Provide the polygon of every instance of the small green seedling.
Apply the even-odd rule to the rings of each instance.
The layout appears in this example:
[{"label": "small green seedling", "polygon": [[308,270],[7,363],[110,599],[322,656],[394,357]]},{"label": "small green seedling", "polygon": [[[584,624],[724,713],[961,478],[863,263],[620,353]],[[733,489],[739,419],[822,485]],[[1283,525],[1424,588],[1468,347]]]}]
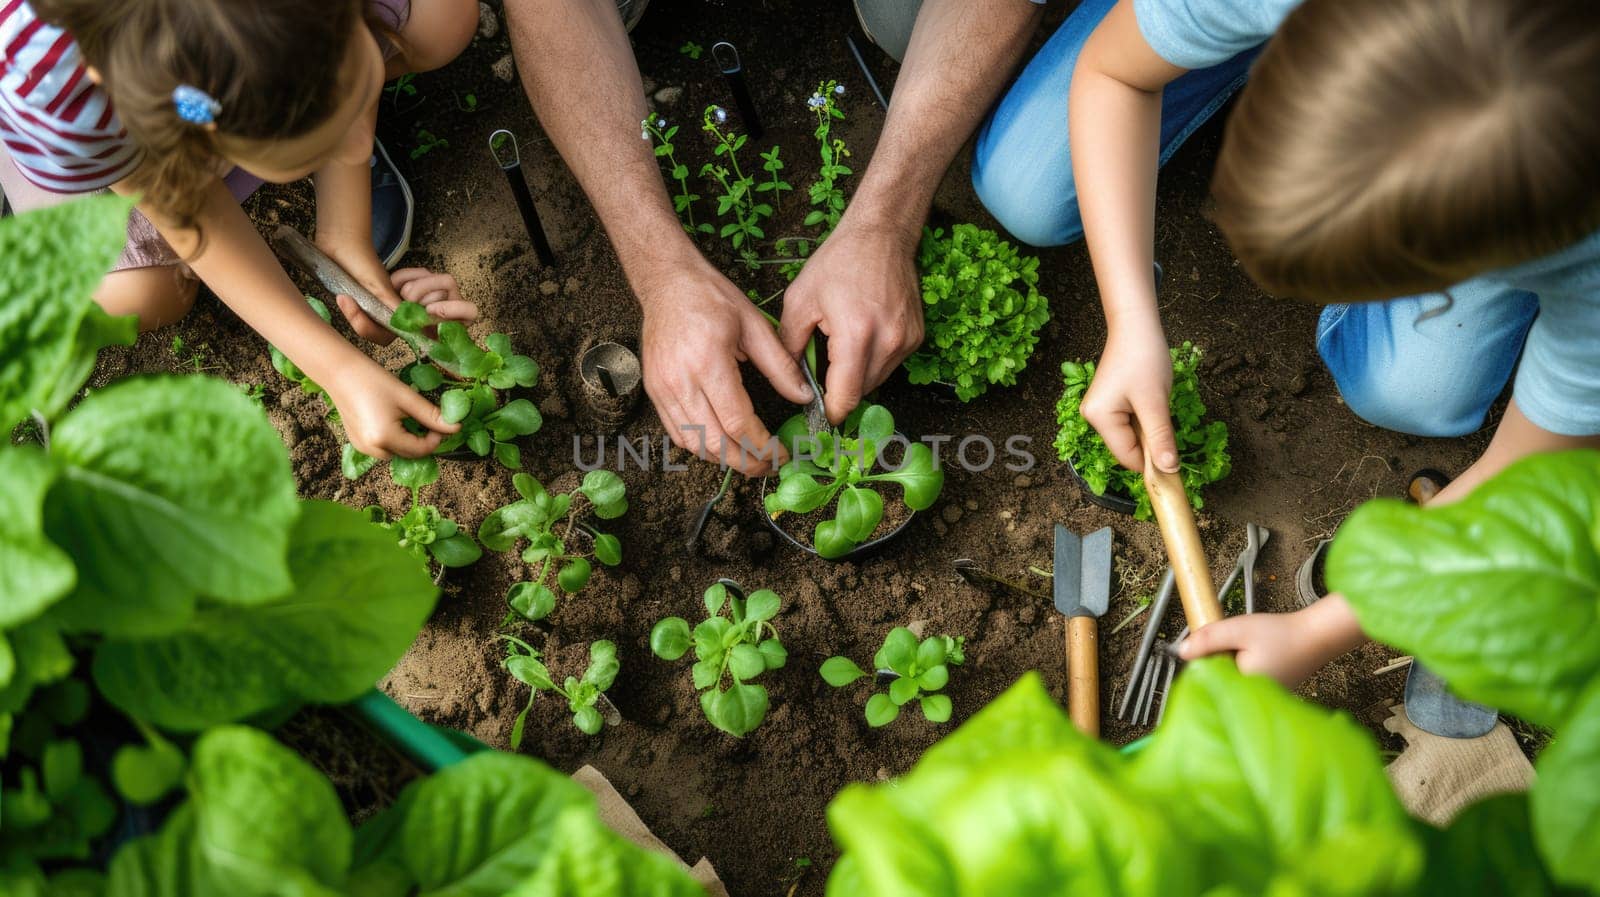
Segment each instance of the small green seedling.
[{"label": "small green seedling", "polygon": [[693,60],[699,60],[703,52],[703,47],[697,43],[692,41],[686,41],[679,49],[680,54],[687,56]]},{"label": "small green seedling", "polygon": [[883,497],[877,490],[881,484],[893,483],[902,486],[904,503],[913,510],[924,510],[931,506],[942,490],[945,472],[936,465],[931,448],[924,443],[908,443],[899,466],[892,470],[882,465],[882,448],[897,438],[893,416],[885,407],[864,402],[847,418],[842,427],[809,436],[805,414],[795,415],[780,428],[778,438],[791,451],[791,459],[779,470],[779,484],[765,499],[767,512],[775,519],[783,512],[805,514],[824,507],[837,498],[834,517],[817,524],[812,543],[821,557],[833,559],[846,555],[871,536],[883,518]]},{"label": "small green seedling", "polygon": [[513,750],[519,749],[523,740],[526,718],[540,692],[551,692],[567,699],[575,727],[587,735],[597,735],[601,730],[605,720],[596,705],[613,683],[620,669],[614,642],[599,639],[590,645],[590,662],[582,677],[567,676],[563,684],[557,686],[537,650],[518,638],[502,634],[507,643],[507,654],[502,664],[511,675],[531,688],[527,704],[516,717],[510,737],[510,745]]},{"label": "small green seedling", "polygon": [[[770,704],[766,687],[748,682],[769,670],[779,669],[786,663],[787,653],[770,621],[782,607],[779,594],[764,588],[744,597],[737,585],[723,579],[707,589],[703,595],[708,617],[691,631],[686,619],[671,616],[658,622],[650,632],[651,651],[664,660],[677,661],[693,646],[697,660],[692,669],[693,684],[700,693],[700,705],[709,723],[738,738],[754,730],[764,719]],[[727,688],[722,687],[725,678],[732,680]]]},{"label": "small green seedling", "polygon": [[[874,693],[866,703],[865,716],[870,726],[881,727],[895,721],[904,705],[917,700],[926,720],[936,724],[950,720],[952,706],[950,698],[938,692],[949,682],[949,666],[964,664],[964,637],[930,636],[920,641],[907,627],[896,627],[889,632],[874,659],[875,668],[892,678],[887,692]],[[820,668],[821,677],[834,687],[847,686],[868,674],[847,657],[835,656],[825,661]]]},{"label": "small green seedling", "polygon": [[136,719],[132,719],[146,741],[145,745],[129,744],[120,746],[113,757],[111,773],[113,783],[119,793],[131,803],[142,806],[156,803],[174,789],[180,787],[187,767],[187,760],[182,750],[150,727]]},{"label": "small green seedling", "polygon": [[[624,481],[616,473],[604,470],[588,471],[579,487],[568,493],[552,495],[532,476],[521,472],[512,478],[520,499],[489,514],[478,529],[478,540],[493,551],[509,551],[523,538],[530,542],[520,555],[526,563],[537,566],[537,574],[530,580],[514,584],[506,594],[510,610],[506,621],[507,625],[519,618],[534,622],[545,618],[555,609],[557,594],[546,581],[552,569],[556,569],[556,585],[568,595],[583,590],[593,572],[589,554],[607,567],[621,564],[622,550],[618,538],[579,521],[583,506],[574,501],[579,495],[586,499],[596,518],[607,520],[622,516],[627,510]],[[592,543],[591,552],[576,551],[571,541],[575,531],[587,535]],[[564,522],[567,527],[559,537],[554,529]]]},{"label": "small green seedling", "polygon": [[415,133],[415,143],[409,153],[410,158],[415,161],[437,150],[448,149],[450,145],[448,140],[440,137],[427,128],[418,128]]},{"label": "small green seedling", "polygon": [[391,475],[396,483],[411,489],[411,509],[399,520],[391,520],[383,508],[376,505],[365,507],[365,512],[372,523],[394,534],[399,544],[420,560],[426,561],[430,558],[445,567],[464,567],[481,558],[482,549],[456,522],[446,517],[435,506],[419,504],[419,489],[436,481],[439,475],[438,463],[435,458],[409,459],[397,457],[391,460]]},{"label": "small green seedling", "polygon": [[[506,333],[490,333],[485,342],[486,349],[477,345],[460,322],[445,322],[437,325],[438,339],[431,362],[418,359],[401,370],[400,378],[425,395],[445,386],[446,379],[438,364],[460,372],[462,382],[444,390],[437,398],[444,421],[459,424],[462,428],[442,441],[436,453],[446,454],[465,447],[481,458],[493,455],[507,469],[518,470],[521,466],[520,450],[511,440],[536,433],[544,424],[537,407],[528,399],[517,399],[501,406],[496,391],[517,387],[530,388],[538,383],[540,372],[538,364],[528,356],[516,354]],[[404,335],[418,335],[433,323],[423,307],[407,301],[397,308],[390,323]]]}]

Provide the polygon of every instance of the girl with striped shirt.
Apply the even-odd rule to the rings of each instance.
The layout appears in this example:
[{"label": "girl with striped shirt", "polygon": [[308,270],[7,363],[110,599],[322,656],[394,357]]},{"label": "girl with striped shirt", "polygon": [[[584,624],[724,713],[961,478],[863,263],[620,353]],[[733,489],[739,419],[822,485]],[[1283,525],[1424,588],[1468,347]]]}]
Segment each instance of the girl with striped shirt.
[{"label": "girl with striped shirt", "polygon": [[[476,313],[449,275],[409,268],[389,274],[372,245],[370,174],[377,106],[385,79],[444,65],[464,48],[477,24],[477,4],[462,0],[0,0],[0,187],[18,212],[68,201],[77,195],[106,189],[138,198],[123,254],[94,297],[109,314],[139,316],[141,329],[153,329],[181,317],[193,303],[199,278],[238,315],[327,390],[355,447],[374,457],[426,455],[456,426],[444,423],[437,409],[314,315],[238,204],[264,181],[288,183],[312,174],[317,198],[317,244],[391,307],[405,298],[422,303],[436,320],[474,320]],[[343,295],[337,303],[358,335],[378,341],[392,338]],[[425,436],[414,435],[402,425],[409,417],[425,426]]]}]

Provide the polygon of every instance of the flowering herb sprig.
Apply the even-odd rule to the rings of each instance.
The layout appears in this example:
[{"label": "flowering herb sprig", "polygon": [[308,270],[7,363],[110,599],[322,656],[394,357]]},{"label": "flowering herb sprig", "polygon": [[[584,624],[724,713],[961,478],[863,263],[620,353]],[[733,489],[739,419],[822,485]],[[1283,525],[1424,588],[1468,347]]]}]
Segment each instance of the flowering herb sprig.
[{"label": "flowering herb sprig", "polygon": [[818,141],[822,164],[818,179],[809,190],[813,210],[804,221],[806,226],[823,225],[818,243],[837,226],[846,204],[844,193],[837,183],[838,179],[853,174],[852,170],[840,162],[851,155],[843,140],[832,136],[832,125],[835,120],[842,120],[846,117],[837,102],[844,95],[844,87],[835,80],[821,82],[817,91],[806,101],[819,121],[814,135]]},{"label": "flowering herb sprig", "polygon": [[674,156],[675,147],[671,141],[678,131],[678,126],[667,127],[666,119],[651,115],[641,121],[641,139],[653,142],[655,155],[666,158],[671,168],[671,177],[679,183],[679,191],[673,198],[675,212],[686,219],[685,230],[691,233],[696,231],[711,232],[711,224],[696,226],[693,213],[693,204],[702,197],[691,191],[687,182],[689,167],[678,162]]},{"label": "flowering herb sprig", "polygon": [[703,129],[715,142],[713,155],[726,158],[728,165],[724,166],[714,161],[705,163],[701,170],[702,176],[711,176],[721,188],[717,211],[719,217],[731,216],[733,220],[724,224],[717,232],[720,237],[730,240],[731,245],[751,268],[760,263],[752,242],[766,237],[760,223],[773,215],[772,205],[757,201],[755,179],[743,172],[738,162],[737,153],[746,143],[747,137],[725,128],[728,113],[720,107],[713,105],[706,108],[703,114]]},{"label": "flowering herb sprig", "polygon": [[762,169],[770,175],[770,180],[763,182],[756,187],[757,192],[771,192],[774,205],[781,206],[781,192],[786,191],[792,192],[793,188],[788,182],[781,179],[779,174],[785,166],[779,157],[781,147],[775,144],[769,152],[759,154],[763,161]]}]

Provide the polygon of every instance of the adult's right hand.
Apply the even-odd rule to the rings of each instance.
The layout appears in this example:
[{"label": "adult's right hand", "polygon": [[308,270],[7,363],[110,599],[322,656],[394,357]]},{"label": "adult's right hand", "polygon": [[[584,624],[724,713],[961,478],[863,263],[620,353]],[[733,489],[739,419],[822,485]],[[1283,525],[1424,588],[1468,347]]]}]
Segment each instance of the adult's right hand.
[{"label": "adult's right hand", "polygon": [[772,436],[757,416],[741,379],[739,362],[751,361],[786,399],[800,404],[811,400],[811,391],[795,359],[785,351],[773,326],[737,288],[707,263],[697,259],[692,265],[640,287],[640,301],[644,312],[642,358],[645,388],[673,442],[706,460],[724,463],[750,476],[772,473],[786,457],[781,447],[771,452]]},{"label": "adult's right hand", "polygon": [[1172,385],[1172,362],[1164,334],[1158,323],[1112,329],[1090,386],[1081,404],[1082,415],[1100,434],[1112,453],[1123,466],[1141,472],[1144,468],[1144,447],[1140,440],[1140,431],[1150,443],[1151,453],[1159,470],[1177,472],[1179,463],[1170,411],[1170,396]]}]

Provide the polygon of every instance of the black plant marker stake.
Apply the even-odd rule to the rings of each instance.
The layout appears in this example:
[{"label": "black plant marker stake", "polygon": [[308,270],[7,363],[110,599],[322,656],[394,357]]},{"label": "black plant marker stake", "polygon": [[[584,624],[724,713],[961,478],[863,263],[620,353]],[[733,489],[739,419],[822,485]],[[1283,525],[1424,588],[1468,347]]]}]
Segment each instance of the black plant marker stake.
[{"label": "black plant marker stake", "polygon": [[[542,267],[552,267],[555,263],[554,255],[520,167],[520,152],[515,136],[509,130],[501,129],[492,133],[489,138],[489,146],[492,156],[505,175]],[[508,144],[510,151],[509,161],[501,154]]]},{"label": "black plant marker stake", "polygon": [[872,93],[883,110],[887,111],[889,103],[878,82],[869,67],[864,56],[859,48],[860,44],[857,40],[855,34],[846,34],[845,41],[852,56],[862,73]]},{"label": "black plant marker stake", "polygon": [[764,127],[747,86],[739,54],[735,46],[728,41],[720,41],[712,46],[712,53],[722,73],[733,96],[748,136],[752,140],[759,140],[764,132]]}]

